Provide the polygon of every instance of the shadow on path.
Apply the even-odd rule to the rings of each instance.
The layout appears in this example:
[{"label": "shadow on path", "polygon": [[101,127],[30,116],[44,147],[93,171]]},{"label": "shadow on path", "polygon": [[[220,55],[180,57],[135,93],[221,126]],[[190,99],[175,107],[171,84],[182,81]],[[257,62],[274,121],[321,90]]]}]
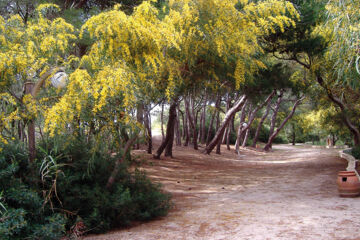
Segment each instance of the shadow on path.
[{"label": "shadow on path", "polygon": [[247,149],[242,150],[242,156],[238,157],[233,150],[228,151],[223,147],[221,155],[204,155],[187,147],[177,147],[174,152],[175,159],[163,158],[159,160],[154,160],[142,150],[136,151],[136,154],[147,160],[143,167],[151,178],[163,184],[165,190],[173,194],[174,207],[167,217],[126,229],[112,232],[102,235],[85,237],[86,240],[99,239],[239,239],[354,239],[360,238],[360,223],[357,219],[360,211],[359,198],[351,199],[339,198],[337,194],[336,181],[337,172],[345,169],[345,161],[338,157],[338,149],[321,149],[304,146],[276,145],[273,152],[265,153]]}]

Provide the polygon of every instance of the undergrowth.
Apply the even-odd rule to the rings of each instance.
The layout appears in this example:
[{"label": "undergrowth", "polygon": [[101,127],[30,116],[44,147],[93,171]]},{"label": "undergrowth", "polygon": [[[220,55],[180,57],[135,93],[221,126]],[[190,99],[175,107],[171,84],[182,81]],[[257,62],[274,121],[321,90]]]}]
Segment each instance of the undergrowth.
[{"label": "undergrowth", "polygon": [[162,192],[160,185],[152,183],[146,176],[144,172],[136,170],[133,174],[128,172],[126,162],[121,164],[121,169],[116,177],[116,182],[109,190],[105,186],[116,161],[116,156],[112,156],[102,149],[94,148],[94,144],[78,139],[60,141],[58,139],[41,143],[38,150],[37,159],[34,164],[28,164],[27,153],[24,146],[18,143],[6,145],[0,155],[0,233],[1,239],[59,239],[65,235],[75,237],[88,233],[101,233],[115,227],[127,226],[134,221],[146,221],[157,217],[166,215],[170,207],[170,196]]}]

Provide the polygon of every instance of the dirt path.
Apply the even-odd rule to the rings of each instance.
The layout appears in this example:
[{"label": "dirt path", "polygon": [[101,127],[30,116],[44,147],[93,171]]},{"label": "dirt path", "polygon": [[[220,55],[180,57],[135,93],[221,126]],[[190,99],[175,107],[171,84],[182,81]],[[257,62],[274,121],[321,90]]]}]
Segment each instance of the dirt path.
[{"label": "dirt path", "polygon": [[243,150],[243,156],[239,157],[232,152],[222,149],[222,156],[214,154],[207,156],[185,147],[176,148],[173,159],[153,160],[150,156],[138,151],[147,160],[144,167],[153,180],[162,182],[165,189],[173,194],[174,207],[167,217],[124,230],[114,231],[104,235],[88,236],[85,240],[114,239],[134,239],[138,240],[163,239],[262,239],[360,239],[360,198],[351,199],[341,198],[337,196],[336,180],[337,172],[345,169],[345,161],[339,158],[336,149],[320,149],[302,146],[279,145],[274,147],[274,152],[266,154],[249,150]]}]

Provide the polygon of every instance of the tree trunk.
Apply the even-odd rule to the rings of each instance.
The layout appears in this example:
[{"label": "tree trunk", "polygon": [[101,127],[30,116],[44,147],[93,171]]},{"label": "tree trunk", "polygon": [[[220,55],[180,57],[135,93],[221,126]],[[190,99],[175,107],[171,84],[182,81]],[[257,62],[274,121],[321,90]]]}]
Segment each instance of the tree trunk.
[{"label": "tree trunk", "polygon": [[[60,68],[51,68],[51,69],[41,76],[39,80],[34,84],[33,82],[26,82],[25,85],[25,94],[31,94],[32,97],[35,98],[46,79],[56,70]],[[29,161],[32,162],[35,160],[36,154],[36,149],[35,128],[35,119],[31,119],[28,123],[28,139],[29,157]]]},{"label": "tree trunk", "polygon": [[[217,143],[216,146],[216,154],[221,154],[221,141],[222,135],[221,137]],[[218,111],[217,114],[216,126],[216,130],[218,131],[220,126],[220,111]]]},{"label": "tree trunk", "polygon": [[[197,127],[198,125],[199,114],[201,109],[197,111],[196,110],[195,119],[195,126]],[[199,128],[197,128],[197,145],[198,144],[200,140],[199,132],[201,131],[200,125],[201,123],[199,124]]]},{"label": "tree trunk", "polygon": [[215,110],[211,117],[211,118],[208,129],[206,141],[206,145],[208,145],[210,142],[211,134],[213,126],[214,121],[216,116],[217,110]]},{"label": "tree trunk", "polygon": [[184,98],[185,105],[185,109],[187,114],[189,123],[190,123],[190,127],[192,131],[193,135],[193,146],[195,150],[198,150],[197,139],[197,132],[195,119],[194,112],[194,104],[192,100],[191,109],[190,111],[190,104],[188,99],[186,98]]},{"label": "tree trunk", "polygon": [[184,118],[184,114],[180,109],[178,105],[177,109],[180,114],[181,114],[182,123],[181,134],[184,141],[186,137],[186,135],[185,129],[186,123]]},{"label": "tree trunk", "polygon": [[337,141],[338,141],[338,139],[335,134],[331,134],[332,138],[332,145],[335,146]]},{"label": "tree trunk", "polygon": [[18,126],[18,137],[20,141],[23,141],[23,129],[20,119],[17,124]]},{"label": "tree trunk", "polygon": [[201,139],[203,138],[203,134],[202,130],[203,126],[202,128],[203,123],[203,119],[204,115],[203,117],[202,105],[200,111],[201,111],[200,116],[200,122],[198,134],[198,140],[201,144]]},{"label": "tree trunk", "polygon": [[246,97],[244,94],[234,105],[229,111],[228,110],[223,121],[212,140],[206,148],[204,152],[207,154],[210,154],[211,152],[217,144],[221,139],[224,132],[225,128],[228,124],[228,123],[237,111],[241,108],[244,103],[246,99]]},{"label": "tree trunk", "polygon": [[145,107],[144,122],[144,123],[146,130],[146,135],[148,144],[147,151],[148,154],[152,154],[152,139],[151,122],[151,117],[149,107]]},{"label": "tree trunk", "polygon": [[[159,147],[156,152],[157,153],[152,156],[156,159],[160,159],[160,157],[165,148],[167,148],[166,151],[167,156],[171,156],[172,158],[172,148],[174,133],[174,127],[176,116],[176,111],[177,101],[175,100],[174,99],[170,106],[169,113],[168,124],[167,122],[166,136]],[[169,146],[169,147],[166,146],[170,145]]]},{"label": "tree trunk", "polygon": [[184,146],[188,146],[190,141],[190,137],[189,126],[187,114],[185,112],[185,127],[184,125],[185,131],[185,141]]},{"label": "tree trunk", "polygon": [[161,116],[160,115],[161,121],[161,127],[162,141],[163,141],[165,137],[163,125],[164,123],[164,103],[162,103]]},{"label": "tree trunk", "polygon": [[295,125],[295,123],[292,123],[292,132],[293,130],[292,135],[292,145],[295,146],[296,140]]},{"label": "tree trunk", "polygon": [[227,126],[226,126],[221,142],[222,144],[226,144],[226,141],[229,128],[229,125]]},{"label": "tree trunk", "polygon": [[[222,139],[222,144],[226,144],[227,137],[230,125],[230,122],[232,121],[230,121],[225,130],[225,132]],[[227,94],[226,106],[226,110],[227,112],[230,108],[231,104],[231,99],[229,94]]]},{"label": "tree trunk", "polygon": [[347,114],[347,110],[345,105],[343,101],[332,93],[331,89],[326,86],[321,76],[317,76],[317,80],[320,86],[324,88],[327,94],[329,99],[333,102],[340,107],[343,120],[345,124],[353,135],[354,139],[354,145],[360,145],[360,132],[358,128],[351,122],[350,118]]},{"label": "tree trunk", "polygon": [[[279,111],[281,102],[282,102],[283,94],[284,91],[281,89],[278,95],[278,98],[276,102],[276,105],[273,111],[274,111],[272,116],[270,128],[269,133],[269,140],[272,135],[273,134],[276,122],[276,119],[278,112]],[[272,147],[270,144],[270,148]]]},{"label": "tree trunk", "polygon": [[136,133],[132,138],[127,141],[123,150],[123,152],[121,156],[115,163],[114,169],[113,170],[109,178],[108,179],[106,186],[107,189],[110,189],[114,183],[117,175],[119,171],[121,162],[123,162],[124,159],[126,155],[127,155],[138,136]]},{"label": "tree trunk", "polygon": [[176,123],[175,127],[176,139],[176,144],[177,146],[181,146],[181,137],[180,124],[180,120],[178,112],[177,115],[176,120],[175,125]]},{"label": "tree trunk", "polygon": [[28,142],[27,139],[28,139],[27,134],[25,129],[26,127],[27,126],[23,123],[22,125],[21,123],[22,131],[22,141],[23,143],[27,143]]},{"label": "tree trunk", "polygon": [[253,144],[252,147],[256,147],[256,143],[257,143],[261,128],[266,118],[267,117],[270,110],[271,105],[271,101],[269,101],[265,112],[260,121],[257,127],[257,129],[253,140]]},{"label": "tree trunk", "polygon": [[[34,119],[32,119],[28,121],[28,143],[29,157],[29,161],[32,162],[35,160],[36,154],[36,149],[35,130],[35,126]],[[31,94],[33,97],[32,93],[34,85],[35,84],[31,82],[27,82],[26,84],[25,82],[25,94]]]},{"label": "tree trunk", "polygon": [[[196,150],[198,150],[199,132],[197,126],[198,126],[197,122],[198,124],[198,119],[199,111],[195,111],[195,103],[196,102],[192,101],[192,114],[194,117],[194,127],[195,131],[194,129],[193,135],[195,135],[193,141],[194,147],[196,144]],[[195,147],[194,148],[195,150]]]},{"label": "tree trunk", "polygon": [[243,130],[244,133],[245,131],[245,135],[242,143],[242,147],[245,147],[246,145],[247,139],[248,141],[250,126],[251,124],[255,118],[256,113],[259,108],[256,108],[253,113],[252,110],[252,104],[250,104],[249,109],[249,113],[248,120],[247,124],[246,129]]},{"label": "tree trunk", "polygon": [[[165,150],[165,156],[167,157],[171,157],[171,158],[173,157],[172,153],[174,138],[175,131],[176,117],[176,106],[175,108],[175,117],[173,125],[172,123],[172,128],[170,130],[169,134],[170,136],[167,144]],[[168,132],[168,127],[167,130]],[[170,114],[169,115],[170,117]]]},{"label": "tree trunk", "polygon": [[250,112],[247,124],[247,126],[242,130],[247,132],[246,133],[245,138],[243,142],[242,147],[245,147],[246,145],[246,143],[250,133],[250,128],[252,124],[255,119],[255,117],[258,111],[263,108],[267,103],[268,105],[275,94],[276,93],[275,89],[266,99],[263,103],[258,106],[252,111],[251,112],[249,108],[249,110]]},{"label": "tree trunk", "polygon": [[215,110],[212,115],[211,118],[207,133],[206,143],[206,147],[210,142],[211,134],[213,126],[213,125],[218,109],[217,109],[220,105],[221,97],[218,95],[215,105]]},{"label": "tree trunk", "polygon": [[[144,105],[145,104],[141,103],[139,105],[138,103],[136,115],[137,119],[137,120],[140,124],[144,125]],[[140,149],[140,146],[139,139],[137,139],[136,146],[135,148],[138,149]]]},{"label": "tree trunk", "polygon": [[200,132],[201,132],[200,140],[201,144],[205,144],[206,138],[205,140],[206,125],[205,127],[206,123],[206,112],[207,98],[207,94],[205,97],[204,104],[202,109],[201,120]]},{"label": "tree trunk", "polygon": [[239,155],[239,149],[241,138],[242,132],[244,131],[242,131],[244,127],[243,128],[243,124],[245,120],[245,115],[247,103],[247,101],[246,100],[241,110],[240,122],[238,127],[236,143],[235,144],[235,150]]},{"label": "tree trunk", "polygon": [[265,151],[269,151],[270,147],[271,149],[272,142],[279,133],[283,127],[284,127],[287,122],[294,114],[297,107],[301,102],[304,98],[303,97],[299,99],[298,99],[295,103],[292,109],[292,110],[289,115],[285,118],[281,124],[276,130],[270,137],[267,143],[264,148]]},{"label": "tree trunk", "polygon": [[337,141],[340,139],[334,134],[333,135],[333,140],[332,138],[333,142],[333,146],[335,146]]},{"label": "tree trunk", "polygon": [[234,116],[233,116],[229,123],[228,129],[226,137],[226,140],[227,150],[230,150],[230,140],[231,132],[233,128],[233,122]]},{"label": "tree trunk", "polygon": [[250,133],[250,129],[248,128],[245,133],[245,136],[242,143],[242,147],[246,147],[246,145],[248,138],[250,134],[249,131]]},{"label": "tree trunk", "polygon": [[129,137],[127,131],[126,132],[125,128],[121,128],[121,130],[120,130],[122,138],[126,141],[125,142],[129,141]]}]

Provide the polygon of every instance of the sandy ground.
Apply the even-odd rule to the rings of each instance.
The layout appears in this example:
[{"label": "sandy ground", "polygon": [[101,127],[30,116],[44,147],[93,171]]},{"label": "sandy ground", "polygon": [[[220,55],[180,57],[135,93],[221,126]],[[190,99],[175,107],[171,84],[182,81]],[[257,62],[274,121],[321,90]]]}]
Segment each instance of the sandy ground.
[{"label": "sandy ground", "polygon": [[143,167],[151,178],[163,184],[165,190],[172,193],[174,206],[166,217],[138,225],[131,228],[115,231],[102,235],[86,236],[85,240],[98,240],[133,239],[140,240],[163,239],[262,239],[360,239],[360,198],[338,198],[336,182],[337,172],[345,169],[346,162],[338,157],[338,149],[322,149],[303,146],[278,145],[274,147],[274,151],[270,153],[264,153],[251,150],[243,150],[240,158],[232,151],[222,150],[223,154],[219,156],[215,154],[205,155],[188,147],[177,147],[174,152],[175,159],[165,158],[154,160],[143,151],[139,150],[136,154],[146,159]]}]

